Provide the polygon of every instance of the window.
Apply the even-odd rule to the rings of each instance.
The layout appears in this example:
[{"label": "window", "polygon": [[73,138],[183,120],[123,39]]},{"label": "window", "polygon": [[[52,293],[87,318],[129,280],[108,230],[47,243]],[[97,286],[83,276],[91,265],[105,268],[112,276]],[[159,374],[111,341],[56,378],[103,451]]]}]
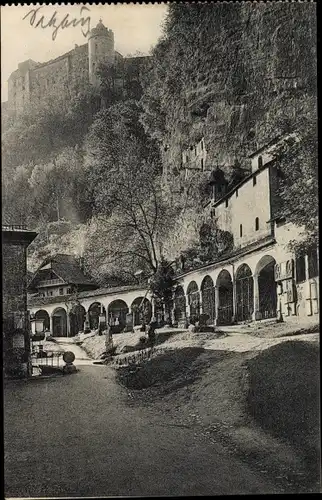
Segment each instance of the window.
[{"label": "window", "polygon": [[260,170],[263,166],[263,161],[262,156],[259,156],[258,159],[258,167]]},{"label": "window", "polygon": [[316,246],[308,251],[308,277],[309,279],[318,276],[318,265],[317,250]]},{"label": "window", "polygon": [[256,217],[255,222],[255,229],[256,231],[259,230],[259,219],[260,218]]},{"label": "window", "polygon": [[238,196],[238,188],[236,191],[236,199]]},{"label": "window", "polygon": [[67,294],[71,294],[72,291],[71,288],[67,288]]},{"label": "window", "polygon": [[189,159],[187,155],[186,157],[186,162],[187,164]]},{"label": "window", "polygon": [[296,282],[299,283],[305,281],[306,277],[305,272],[305,259],[304,255],[300,255],[296,257],[296,261],[295,266],[296,264]]},{"label": "window", "polygon": [[253,186],[255,186],[257,182],[256,176],[254,176],[253,179]]},{"label": "window", "polygon": [[204,169],[204,161],[205,160],[201,159],[201,166],[202,172]]},{"label": "window", "polygon": [[228,207],[228,199],[226,199],[225,203],[225,207]]},{"label": "window", "polygon": [[240,237],[242,237],[242,224],[240,224]]},{"label": "window", "polygon": [[204,148],[203,141],[201,141],[201,150],[205,149]]},{"label": "window", "polygon": [[63,288],[59,288],[59,295],[63,295],[64,293],[64,289]]},{"label": "window", "polygon": [[49,296],[53,296],[53,291],[49,291],[48,294]]}]

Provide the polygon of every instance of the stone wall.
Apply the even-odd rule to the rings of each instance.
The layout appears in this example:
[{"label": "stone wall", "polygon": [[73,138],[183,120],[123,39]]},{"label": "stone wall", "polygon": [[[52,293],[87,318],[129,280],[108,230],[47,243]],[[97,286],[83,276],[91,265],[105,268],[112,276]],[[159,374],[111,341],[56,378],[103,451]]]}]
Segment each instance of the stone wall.
[{"label": "stone wall", "polygon": [[29,324],[27,310],[27,298],[26,247],[25,243],[19,244],[10,244],[4,242],[2,247],[3,273],[2,281],[3,285],[3,343],[5,375],[27,375],[31,368],[28,362],[29,352],[30,348],[29,343]]},{"label": "stone wall", "polygon": [[75,86],[79,89],[88,81],[88,54],[87,43],[67,53],[32,70],[31,75],[31,91],[32,99],[40,102],[42,98],[51,93],[60,92],[66,93],[72,91]]}]

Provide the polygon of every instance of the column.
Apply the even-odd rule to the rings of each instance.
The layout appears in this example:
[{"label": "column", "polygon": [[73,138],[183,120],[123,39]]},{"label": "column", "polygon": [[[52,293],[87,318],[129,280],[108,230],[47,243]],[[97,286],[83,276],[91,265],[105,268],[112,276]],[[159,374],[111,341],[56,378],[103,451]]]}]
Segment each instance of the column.
[{"label": "column", "polygon": [[53,317],[54,316],[50,315],[50,335],[53,336],[54,336],[53,325]]},{"label": "column", "polygon": [[277,284],[277,311],[276,309],[277,317],[278,321],[283,321],[283,306],[282,302],[283,296],[283,286],[282,282],[278,283]]},{"label": "column", "polygon": [[311,316],[313,312],[312,309],[311,293],[311,289],[309,281],[309,266],[308,255],[304,255],[305,263],[305,270],[306,286],[305,285],[306,292],[306,311],[308,316]]},{"label": "column", "polygon": [[[184,326],[185,328],[188,327],[188,323],[187,306],[187,299],[186,295],[184,295],[184,299],[185,299],[183,306],[183,308],[182,319],[180,321],[184,322]],[[179,326],[181,326],[180,323],[179,321]]]},{"label": "column", "polygon": [[254,289],[254,302],[252,319],[254,320],[258,320],[262,318],[261,317],[259,309],[259,290],[258,279],[258,275],[254,275],[253,277]]},{"label": "column", "polygon": [[233,279],[232,283],[233,287],[233,310],[232,323],[234,323],[236,322],[237,314],[237,309],[236,292],[236,283],[235,276],[233,273]]},{"label": "column", "polygon": [[310,283],[310,294],[312,305],[312,313],[314,314],[318,314],[319,310],[318,301],[318,290],[317,283],[315,280]]},{"label": "column", "polygon": [[155,301],[154,297],[151,297],[152,314],[151,320],[153,318],[156,318],[155,313]]},{"label": "column", "polygon": [[66,316],[67,332],[67,337],[71,336],[70,335],[70,317],[68,312],[66,312]]},{"label": "column", "polygon": [[215,299],[214,310],[214,322],[216,326],[218,323],[218,317],[219,299],[219,287],[216,285],[214,288]]},{"label": "column", "polygon": [[87,310],[86,315],[84,327],[84,332],[87,333],[87,330],[90,330],[89,314],[89,313]]}]

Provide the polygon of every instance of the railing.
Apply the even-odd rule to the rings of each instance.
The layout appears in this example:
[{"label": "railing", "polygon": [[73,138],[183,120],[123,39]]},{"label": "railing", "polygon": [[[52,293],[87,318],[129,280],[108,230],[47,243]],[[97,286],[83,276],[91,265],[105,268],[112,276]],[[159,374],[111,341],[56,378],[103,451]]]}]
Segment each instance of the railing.
[{"label": "railing", "polygon": [[232,323],[233,309],[233,308],[232,304],[230,304],[226,306],[222,306],[218,307],[218,313],[217,324],[220,325],[228,325]]},{"label": "railing", "polygon": [[44,280],[39,282],[38,286],[40,287],[47,286],[62,284],[66,283],[62,279],[58,278],[59,279]]},{"label": "railing", "polygon": [[63,352],[59,351],[55,351],[49,352],[40,350],[37,353],[34,349],[31,354],[31,358],[33,375],[37,375],[37,372],[42,372],[42,367],[47,367],[59,369],[63,364]]},{"label": "railing", "polygon": [[21,231],[21,230],[25,231],[27,230],[27,226],[25,225],[2,225],[2,231]]}]

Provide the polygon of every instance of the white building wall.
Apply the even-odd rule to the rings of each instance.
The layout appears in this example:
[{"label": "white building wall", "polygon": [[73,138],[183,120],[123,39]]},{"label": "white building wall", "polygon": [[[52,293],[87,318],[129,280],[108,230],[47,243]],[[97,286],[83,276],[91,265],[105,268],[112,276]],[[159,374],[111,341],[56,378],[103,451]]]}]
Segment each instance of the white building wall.
[{"label": "white building wall", "polygon": [[[256,183],[254,186],[252,177],[244,184],[234,191],[229,198],[225,198],[219,205],[215,206],[215,218],[217,219],[218,227],[223,230],[231,232],[234,238],[234,246],[238,248],[259,240],[271,234],[271,226],[269,221],[271,217],[270,200],[270,194],[269,169],[265,169],[257,173],[256,178]],[[259,220],[259,228],[257,231],[254,224],[257,216]],[[242,226],[242,237],[240,234],[240,226]]]}]

